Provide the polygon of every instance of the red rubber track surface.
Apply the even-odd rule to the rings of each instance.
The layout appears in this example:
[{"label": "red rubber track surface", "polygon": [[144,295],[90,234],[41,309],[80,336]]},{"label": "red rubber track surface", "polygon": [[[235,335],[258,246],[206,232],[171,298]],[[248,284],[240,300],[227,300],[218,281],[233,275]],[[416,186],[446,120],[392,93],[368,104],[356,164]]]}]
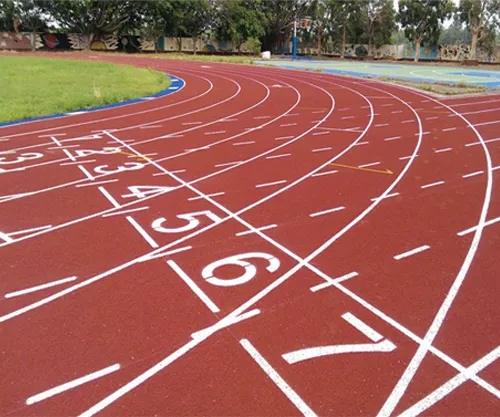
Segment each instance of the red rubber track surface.
[{"label": "red rubber track surface", "polygon": [[123,107],[0,128],[0,247],[3,263],[0,272],[0,414],[9,416],[72,415],[191,415],[480,416],[500,416],[499,250],[500,246],[500,96],[439,100],[414,91],[367,80],[259,67],[105,56],[99,59],[157,69],[184,79],[187,86],[172,95]]}]

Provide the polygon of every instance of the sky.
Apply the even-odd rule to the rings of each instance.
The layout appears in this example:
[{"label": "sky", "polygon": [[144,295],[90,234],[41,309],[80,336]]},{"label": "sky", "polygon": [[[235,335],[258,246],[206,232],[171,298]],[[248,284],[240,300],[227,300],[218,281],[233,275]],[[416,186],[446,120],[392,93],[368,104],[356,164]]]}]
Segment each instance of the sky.
[{"label": "sky", "polygon": [[[397,11],[398,7],[398,4],[399,0],[394,0],[394,5]],[[454,0],[452,1],[456,4],[454,5],[457,5],[459,4],[459,0]]]}]

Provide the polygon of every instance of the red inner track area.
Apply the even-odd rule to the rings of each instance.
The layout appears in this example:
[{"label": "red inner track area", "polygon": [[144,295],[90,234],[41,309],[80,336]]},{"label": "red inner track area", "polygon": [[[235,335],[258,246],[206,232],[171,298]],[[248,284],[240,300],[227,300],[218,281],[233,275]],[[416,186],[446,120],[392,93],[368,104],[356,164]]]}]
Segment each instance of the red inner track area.
[{"label": "red inner track area", "polygon": [[[500,415],[498,290],[500,231],[500,198],[497,184],[500,167],[500,96],[440,100],[415,91],[360,79],[257,67],[139,59],[132,59],[133,65],[153,67],[185,80],[186,86],[174,94],[122,107],[0,128],[0,244],[4,268],[0,269],[1,415],[380,415]],[[130,57],[102,57],[111,62],[130,63]]]}]

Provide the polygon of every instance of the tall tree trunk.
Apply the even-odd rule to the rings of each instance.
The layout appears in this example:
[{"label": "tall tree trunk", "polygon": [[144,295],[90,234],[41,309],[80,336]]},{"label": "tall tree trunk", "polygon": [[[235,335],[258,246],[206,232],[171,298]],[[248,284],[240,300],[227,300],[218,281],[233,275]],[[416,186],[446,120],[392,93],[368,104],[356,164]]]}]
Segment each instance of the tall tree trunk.
[{"label": "tall tree trunk", "polygon": [[317,39],[317,56],[319,56],[321,55],[322,39],[322,32],[321,28],[322,27],[318,28]]},{"label": "tall tree trunk", "polygon": [[33,52],[36,51],[36,32],[35,30],[30,34],[31,48]]},{"label": "tall tree trunk", "polygon": [[342,31],[343,31],[342,35],[341,54],[341,59],[344,59],[345,57],[346,41],[347,29],[346,27],[347,25],[345,21]]},{"label": "tall tree trunk", "polygon": [[180,54],[182,51],[182,37],[177,37],[178,51]]},{"label": "tall tree trunk", "polygon": [[192,37],[193,43],[193,55],[196,55],[196,49],[197,37]]},{"label": "tall tree trunk", "polygon": [[372,45],[372,37],[370,34],[369,38],[368,49],[368,57],[372,57],[373,56]]},{"label": "tall tree trunk", "polygon": [[477,46],[479,39],[479,31],[477,30],[473,30],[475,31],[471,31],[472,33],[471,45],[469,57],[470,60],[476,60],[477,58]]},{"label": "tall tree trunk", "polygon": [[414,62],[418,62],[420,58],[421,41],[422,40],[418,39],[416,41],[416,48]]}]

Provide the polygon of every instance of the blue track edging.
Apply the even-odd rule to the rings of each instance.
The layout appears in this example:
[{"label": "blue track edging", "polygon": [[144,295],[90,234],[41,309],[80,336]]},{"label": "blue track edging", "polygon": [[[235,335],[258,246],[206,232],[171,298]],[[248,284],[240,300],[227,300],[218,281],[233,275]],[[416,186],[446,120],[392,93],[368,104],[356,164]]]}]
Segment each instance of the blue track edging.
[{"label": "blue track edging", "polygon": [[12,126],[36,121],[49,120],[55,118],[87,113],[134,104],[161,97],[171,94],[180,90],[185,87],[186,84],[184,80],[178,77],[169,74],[165,74],[166,77],[170,78],[171,83],[169,87],[157,93],[148,96],[127,100],[121,102],[105,105],[87,108],[64,113],[58,113],[50,115],[24,119],[10,122],[4,122],[0,123],[0,127]]}]

